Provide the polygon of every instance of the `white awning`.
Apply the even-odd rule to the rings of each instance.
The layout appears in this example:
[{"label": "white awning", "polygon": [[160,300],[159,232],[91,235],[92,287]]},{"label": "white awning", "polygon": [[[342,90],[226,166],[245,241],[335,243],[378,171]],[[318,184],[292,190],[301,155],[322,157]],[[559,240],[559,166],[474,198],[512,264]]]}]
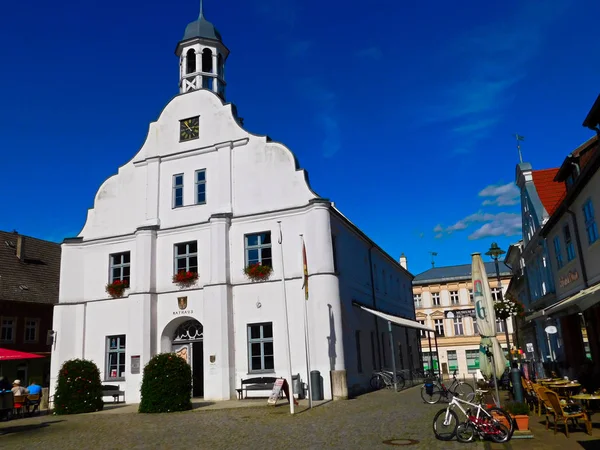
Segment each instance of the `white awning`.
[{"label": "white awning", "polygon": [[389,314],[366,307],[356,302],[353,302],[354,306],[356,306],[367,312],[400,326],[432,332],[435,332],[435,329],[426,326],[419,323],[419,322]]},{"label": "white awning", "polygon": [[545,316],[552,315],[571,307],[582,312],[600,302],[600,283],[579,292],[570,297],[531,314],[525,317],[526,322]]},{"label": "white awning", "polygon": [[598,284],[583,290],[578,293],[547,308],[546,314],[553,314],[570,307],[574,307],[581,312],[591,307],[596,303],[600,301],[600,295],[593,295],[596,294],[600,294],[600,284]]}]

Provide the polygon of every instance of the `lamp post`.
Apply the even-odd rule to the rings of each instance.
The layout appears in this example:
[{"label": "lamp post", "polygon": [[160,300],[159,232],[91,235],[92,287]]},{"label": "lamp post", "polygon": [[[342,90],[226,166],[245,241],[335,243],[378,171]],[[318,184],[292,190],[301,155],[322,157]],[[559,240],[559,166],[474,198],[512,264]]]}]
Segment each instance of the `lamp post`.
[{"label": "lamp post", "polygon": [[[500,248],[496,242],[493,242],[489,250],[485,254],[489,256],[494,260],[499,291],[500,298],[503,297],[499,266],[499,257],[507,252]],[[505,331],[506,342],[508,353],[509,361],[512,362],[512,355],[510,349],[510,343],[506,317],[503,320]]]}]

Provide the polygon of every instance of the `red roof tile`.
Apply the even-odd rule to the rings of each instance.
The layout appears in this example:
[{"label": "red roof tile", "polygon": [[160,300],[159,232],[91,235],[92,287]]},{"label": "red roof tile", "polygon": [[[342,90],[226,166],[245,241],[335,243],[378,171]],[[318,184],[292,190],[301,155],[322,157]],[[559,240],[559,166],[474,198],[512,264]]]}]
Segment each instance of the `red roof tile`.
[{"label": "red roof tile", "polygon": [[557,167],[552,169],[548,169],[532,171],[533,181],[541,201],[548,214],[552,215],[566,195],[566,185],[562,182],[557,182],[553,181],[559,169]]}]

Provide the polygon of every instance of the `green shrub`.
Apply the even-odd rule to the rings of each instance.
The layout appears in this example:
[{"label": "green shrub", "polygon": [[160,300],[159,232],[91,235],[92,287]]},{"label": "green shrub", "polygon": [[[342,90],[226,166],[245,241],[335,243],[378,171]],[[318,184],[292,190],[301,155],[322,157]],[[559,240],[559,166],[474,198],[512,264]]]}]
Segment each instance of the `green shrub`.
[{"label": "green shrub", "polygon": [[529,411],[530,411],[529,407],[526,403],[513,401],[507,403],[504,408],[508,413],[514,416],[517,415],[529,415]]},{"label": "green shrub", "polygon": [[144,368],[141,392],[141,402],[139,408],[139,413],[158,413],[191,410],[192,406],[191,398],[192,380],[191,367],[185,360],[173,353],[163,353],[152,358]]},{"label": "green shrub", "polygon": [[56,414],[75,414],[91,412],[102,410],[103,406],[102,393],[102,387],[98,367],[91,361],[79,359],[73,359],[65,362],[60,369],[54,397],[54,410]]}]

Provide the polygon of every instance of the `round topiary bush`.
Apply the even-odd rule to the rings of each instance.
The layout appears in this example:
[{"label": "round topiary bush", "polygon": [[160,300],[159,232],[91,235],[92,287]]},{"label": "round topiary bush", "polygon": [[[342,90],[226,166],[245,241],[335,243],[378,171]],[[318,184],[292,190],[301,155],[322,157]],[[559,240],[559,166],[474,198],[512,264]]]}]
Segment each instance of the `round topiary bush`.
[{"label": "round topiary bush", "polygon": [[56,414],[77,414],[98,411],[103,409],[102,388],[98,367],[91,361],[79,359],[73,359],[65,362],[60,369],[54,397],[54,410]]},{"label": "round topiary bush", "polygon": [[192,406],[191,398],[192,380],[191,367],[185,360],[173,353],[163,353],[152,358],[144,368],[141,392],[141,402],[139,408],[139,413],[158,413],[191,410]]}]

